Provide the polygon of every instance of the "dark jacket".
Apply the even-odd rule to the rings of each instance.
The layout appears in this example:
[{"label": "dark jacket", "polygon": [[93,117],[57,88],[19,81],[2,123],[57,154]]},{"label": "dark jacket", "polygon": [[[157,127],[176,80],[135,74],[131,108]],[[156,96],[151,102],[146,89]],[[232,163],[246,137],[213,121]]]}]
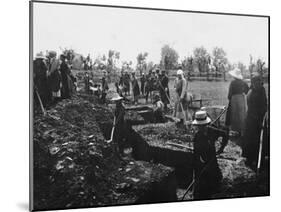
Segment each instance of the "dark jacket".
[{"label": "dark jacket", "polygon": [[169,78],[168,79],[167,75],[162,75],[160,78],[160,85],[159,87],[161,99],[164,104],[169,104],[169,98],[167,97],[170,97],[169,92],[169,86],[168,88]]},{"label": "dark jacket", "polygon": [[132,89],[134,96],[136,96],[140,94],[140,91],[137,79],[134,77],[133,78],[131,84],[132,82]]},{"label": "dark jacket", "polygon": [[[250,90],[247,98],[248,110],[246,119],[245,124],[245,133],[243,141],[242,150],[242,155],[248,159],[248,162],[252,162],[257,161],[259,148],[260,136],[262,128],[263,119],[265,114],[267,110],[267,100],[266,93],[264,87],[262,87],[258,89],[252,89]],[[265,142],[264,145],[268,145]]]},{"label": "dark jacket", "polygon": [[33,64],[34,76],[34,84],[36,88],[44,106],[45,106],[50,99],[51,94],[50,89],[48,85],[47,70],[47,66],[42,59],[36,59]]},{"label": "dark jacket", "polygon": [[209,140],[209,136],[199,131],[196,134],[194,138],[194,159],[195,181],[195,199],[206,199],[210,198],[212,194],[216,192],[220,184],[221,178],[222,180],[222,175],[217,162],[216,153],[214,144]]},{"label": "dark jacket", "polygon": [[228,99],[229,100],[231,100],[231,97],[234,95],[239,94],[243,94],[243,93],[247,94],[249,89],[248,85],[242,80],[238,79],[234,79],[230,84],[229,88]]},{"label": "dark jacket", "polygon": [[70,93],[69,92],[69,86],[70,70],[68,66],[65,62],[62,62],[61,66],[60,64],[60,69],[62,84],[62,97],[69,97]]}]

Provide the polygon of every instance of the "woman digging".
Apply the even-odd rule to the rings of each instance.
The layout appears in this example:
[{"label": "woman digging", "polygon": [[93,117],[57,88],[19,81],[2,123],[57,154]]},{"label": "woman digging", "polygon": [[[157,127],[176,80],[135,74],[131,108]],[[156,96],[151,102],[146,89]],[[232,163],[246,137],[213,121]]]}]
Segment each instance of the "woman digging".
[{"label": "woman digging", "polygon": [[187,90],[187,82],[184,76],[183,72],[180,67],[179,70],[177,72],[177,78],[175,84],[176,97],[175,110],[175,117],[179,119],[181,121],[176,124],[179,126],[183,126],[188,118],[187,116],[188,112]]},{"label": "woman digging", "polygon": [[209,199],[211,198],[213,194],[217,192],[222,178],[221,170],[219,169],[217,160],[215,147],[208,134],[208,124],[212,121],[207,115],[206,111],[199,111],[195,113],[195,118],[192,124],[198,128],[193,141],[194,143],[194,170],[195,174],[194,195],[194,199],[198,200]]},{"label": "woman digging", "polygon": [[114,115],[114,119],[112,131],[111,136],[111,140],[108,141],[108,143],[113,141],[113,144],[116,152],[120,157],[121,159],[124,155],[124,150],[125,146],[124,146],[127,132],[126,134],[125,119],[124,120],[125,113],[125,109],[123,103],[122,104],[123,97],[122,97],[118,94],[116,94],[111,100],[115,103],[116,107],[115,108]]}]

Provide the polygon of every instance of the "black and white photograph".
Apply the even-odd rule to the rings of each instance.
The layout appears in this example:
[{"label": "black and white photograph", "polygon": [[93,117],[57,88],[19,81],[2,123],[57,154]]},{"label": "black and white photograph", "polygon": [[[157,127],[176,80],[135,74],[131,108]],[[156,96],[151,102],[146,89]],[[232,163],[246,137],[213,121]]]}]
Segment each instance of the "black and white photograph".
[{"label": "black and white photograph", "polygon": [[30,72],[30,210],[52,210],[160,203],[270,196],[270,85],[269,34],[270,16],[255,14],[237,14],[178,10],[155,8],[34,1],[30,1]]}]

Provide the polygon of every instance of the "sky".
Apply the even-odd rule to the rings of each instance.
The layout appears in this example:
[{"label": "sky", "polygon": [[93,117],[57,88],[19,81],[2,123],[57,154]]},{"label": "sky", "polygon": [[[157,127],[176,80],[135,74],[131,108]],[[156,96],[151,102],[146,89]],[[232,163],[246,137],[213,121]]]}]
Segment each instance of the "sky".
[{"label": "sky", "polygon": [[34,56],[38,51],[55,50],[59,53],[61,52],[60,48],[72,48],[77,52],[85,56],[89,53],[94,58],[99,55],[108,54],[108,50],[112,49],[120,52],[120,61],[132,61],[135,66],[137,54],[141,52],[148,52],[147,61],[152,61],[159,64],[160,59],[161,47],[166,44],[170,45],[178,52],[180,60],[192,54],[194,48],[204,46],[210,53],[214,47],[221,47],[226,51],[228,59],[232,63],[242,62],[248,66],[250,53],[256,61],[259,58],[268,61],[268,19],[261,17],[251,17],[227,15],[162,11],[116,8],[54,4],[43,3],[34,3],[33,20]]}]

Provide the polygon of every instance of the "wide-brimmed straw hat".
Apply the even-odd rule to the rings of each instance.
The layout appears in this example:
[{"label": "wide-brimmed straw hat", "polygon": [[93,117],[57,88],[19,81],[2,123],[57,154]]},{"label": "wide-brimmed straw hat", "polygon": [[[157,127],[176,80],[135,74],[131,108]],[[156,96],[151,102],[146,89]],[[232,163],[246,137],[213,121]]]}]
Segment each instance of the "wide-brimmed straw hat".
[{"label": "wide-brimmed straw hat", "polygon": [[205,111],[197,111],[195,114],[195,118],[192,123],[194,125],[205,125],[210,123],[211,121],[211,119],[207,116],[207,112]]},{"label": "wide-brimmed straw hat", "polygon": [[229,74],[233,77],[237,79],[243,79],[242,73],[240,69],[238,68],[234,68],[233,70],[229,71]]},{"label": "wide-brimmed straw hat", "polygon": [[114,95],[111,99],[111,101],[118,101],[123,99],[123,97],[122,97],[117,93],[115,94]]}]

